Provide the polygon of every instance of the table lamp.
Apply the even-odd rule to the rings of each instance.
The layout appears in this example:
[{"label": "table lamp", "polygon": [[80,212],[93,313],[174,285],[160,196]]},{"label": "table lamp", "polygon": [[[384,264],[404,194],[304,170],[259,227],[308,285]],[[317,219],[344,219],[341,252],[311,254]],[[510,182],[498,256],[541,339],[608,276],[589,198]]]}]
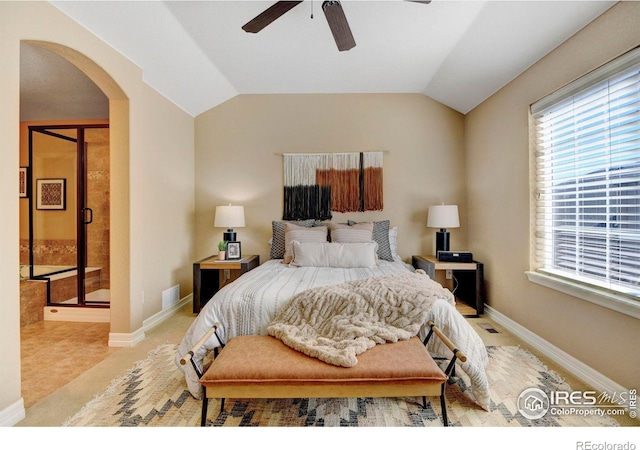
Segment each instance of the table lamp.
[{"label": "table lamp", "polygon": [[227,231],[223,233],[223,239],[225,242],[236,241],[236,234],[233,229],[235,227],[245,227],[244,206],[233,206],[230,204],[226,206],[217,206],[215,212],[215,218],[214,227],[220,227],[227,228]]},{"label": "table lamp", "polygon": [[440,230],[436,234],[436,257],[439,251],[448,251],[449,249],[450,235],[446,228],[456,228],[460,226],[459,222],[458,205],[441,205],[429,206],[427,226],[431,228],[437,228]]}]

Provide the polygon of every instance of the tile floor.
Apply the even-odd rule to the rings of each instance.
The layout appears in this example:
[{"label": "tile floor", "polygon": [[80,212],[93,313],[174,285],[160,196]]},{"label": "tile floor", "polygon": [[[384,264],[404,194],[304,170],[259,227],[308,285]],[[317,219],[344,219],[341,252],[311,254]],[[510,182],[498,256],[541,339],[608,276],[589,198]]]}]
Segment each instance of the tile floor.
[{"label": "tile floor", "polygon": [[21,329],[22,373],[22,392],[27,417],[15,426],[20,427],[60,426],[67,418],[72,416],[94,397],[106,390],[112,381],[122,376],[137,362],[145,358],[150,351],[167,342],[179,343],[195,317],[189,302],[176,314],[152,329],[145,331],[145,340],[134,347],[118,348],[108,348],[109,324],[62,322],[41,322]]},{"label": "tile floor", "polygon": [[21,328],[21,353],[22,391],[25,408],[29,408],[36,402],[54,392],[107,357],[117,352],[118,348],[108,347],[109,323],[89,323],[46,321],[41,321]]}]

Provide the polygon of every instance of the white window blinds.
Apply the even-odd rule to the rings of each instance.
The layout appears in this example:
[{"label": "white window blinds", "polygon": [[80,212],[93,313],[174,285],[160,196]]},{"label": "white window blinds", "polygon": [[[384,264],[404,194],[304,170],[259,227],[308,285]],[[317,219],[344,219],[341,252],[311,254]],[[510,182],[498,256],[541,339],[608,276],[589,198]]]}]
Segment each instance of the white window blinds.
[{"label": "white window blinds", "polygon": [[627,294],[640,300],[640,49],[636,49],[535,103],[531,108],[535,137],[535,183],[536,194],[535,269]]}]

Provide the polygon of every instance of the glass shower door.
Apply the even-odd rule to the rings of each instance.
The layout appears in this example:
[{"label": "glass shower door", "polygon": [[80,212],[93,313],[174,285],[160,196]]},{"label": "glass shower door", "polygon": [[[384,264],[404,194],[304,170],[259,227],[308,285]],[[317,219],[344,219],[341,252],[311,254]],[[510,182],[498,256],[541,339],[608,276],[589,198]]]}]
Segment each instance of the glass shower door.
[{"label": "glass shower door", "polygon": [[49,284],[48,305],[68,305],[78,304],[79,300],[77,277],[73,276],[77,268],[78,243],[76,210],[78,205],[75,193],[78,185],[77,174],[78,170],[77,133],[76,129],[52,130],[35,128],[30,130],[30,142],[32,181],[32,195],[30,213],[30,277],[48,280]]},{"label": "glass shower door", "polygon": [[29,126],[30,160],[34,196],[30,197],[30,247],[31,277],[49,280],[49,305],[70,305],[109,307],[109,135],[108,124],[70,126]]}]

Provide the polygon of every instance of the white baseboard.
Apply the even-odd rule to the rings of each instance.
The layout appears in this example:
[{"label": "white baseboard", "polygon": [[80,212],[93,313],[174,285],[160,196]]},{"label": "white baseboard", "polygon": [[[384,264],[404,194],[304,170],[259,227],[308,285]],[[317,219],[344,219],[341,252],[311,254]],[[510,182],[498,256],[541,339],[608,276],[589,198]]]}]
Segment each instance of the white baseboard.
[{"label": "white baseboard", "polygon": [[501,313],[489,306],[485,305],[485,313],[488,317],[504,327],[510,332],[518,337],[545,355],[571,373],[598,391],[608,393],[628,391],[628,389],[622,386],[555,346]]},{"label": "white baseboard", "polygon": [[24,407],[24,402],[22,398],[20,399],[0,412],[0,427],[9,427],[15,425],[26,417],[26,411]]},{"label": "white baseboard", "polygon": [[147,319],[143,321],[143,329],[147,331],[153,328],[158,325],[181,309],[184,305],[192,301],[192,294],[189,294],[182,299],[178,302],[164,309]]},{"label": "white baseboard", "polygon": [[145,333],[173,315],[186,304],[192,301],[192,294],[189,294],[178,302],[170,307],[163,310],[144,320],[141,328],[131,333],[109,333],[109,347],[132,347],[143,341],[145,338]]},{"label": "white baseboard", "polygon": [[109,347],[132,347],[145,340],[145,334],[142,328],[141,328],[131,333],[109,333],[109,337],[108,344]]}]

